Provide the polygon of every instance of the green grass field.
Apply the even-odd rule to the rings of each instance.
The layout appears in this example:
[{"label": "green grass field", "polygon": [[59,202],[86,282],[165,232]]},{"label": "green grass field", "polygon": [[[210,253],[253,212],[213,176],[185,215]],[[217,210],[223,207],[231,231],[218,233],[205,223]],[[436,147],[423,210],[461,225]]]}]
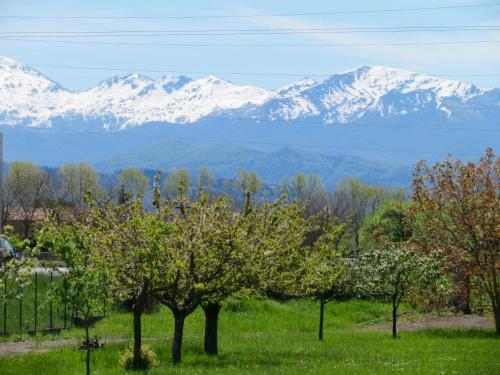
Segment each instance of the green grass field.
[{"label": "green grass field", "polygon": [[[198,310],[186,320],[182,365],[174,367],[170,361],[172,322],[170,314],[163,307],[159,312],[143,317],[145,342],[158,354],[160,365],[147,374],[239,374],[385,374],[389,373],[412,374],[500,374],[500,342],[495,336],[493,331],[439,330],[425,330],[417,332],[402,332],[397,340],[391,339],[389,330],[381,332],[367,330],[371,323],[388,321],[390,310],[388,304],[366,301],[340,302],[327,305],[325,317],[325,340],[321,343],[317,339],[318,304],[313,301],[293,301],[282,303],[264,300],[245,299],[228,301],[220,315],[219,347],[220,355],[214,359],[203,354],[203,314]],[[73,347],[63,347],[49,352],[0,358],[0,375],[62,374],[68,375],[84,373],[84,354]],[[115,343],[93,352],[92,374],[121,374],[125,372],[118,365],[119,354],[127,347],[128,343]],[[107,339],[131,337],[131,314],[114,313],[92,329],[92,334],[97,334]],[[82,331],[74,329],[54,338],[80,336]],[[410,307],[403,307],[402,312],[410,312]]]}]

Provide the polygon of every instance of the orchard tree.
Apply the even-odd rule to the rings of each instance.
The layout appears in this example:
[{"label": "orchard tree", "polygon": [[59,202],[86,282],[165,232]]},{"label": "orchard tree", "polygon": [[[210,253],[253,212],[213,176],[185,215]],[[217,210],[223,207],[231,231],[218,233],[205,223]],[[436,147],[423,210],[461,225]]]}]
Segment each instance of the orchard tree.
[{"label": "orchard tree", "polygon": [[395,243],[387,242],[381,246],[372,248],[359,256],[353,263],[353,273],[356,284],[356,290],[362,295],[370,295],[378,297],[389,297],[392,304],[392,337],[397,339],[397,311],[402,300],[412,291],[418,291],[422,286],[431,284],[435,285],[437,293],[446,290],[446,279],[442,277],[442,254],[436,252],[429,256],[419,251],[408,242]]},{"label": "orchard tree", "polygon": [[246,242],[248,259],[253,268],[250,284],[255,289],[273,297],[300,297],[302,293],[300,286],[304,276],[304,261],[306,253],[305,242],[307,232],[310,228],[310,222],[304,218],[303,206],[297,202],[287,203],[286,196],[272,203],[267,203],[261,207],[250,212],[247,216]]},{"label": "orchard tree", "polygon": [[111,288],[120,299],[132,302],[134,342],[133,349],[132,367],[138,369],[146,368],[149,364],[141,355],[142,341],[142,328],[141,319],[148,301],[151,297],[151,289],[155,275],[155,261],[158,257],[158,249],[156,240],[159,232],[167,236],[171,225],[164,218],[168,215],[158,216],[158,212],[146,212],[140,195],[131,202],[116,205],[110,204],[102,204],[96,207],[90,203],[90,213],[99,241],[100,250],[98,260],[103,266],[109,268],[112,276]]},{"label": "orchard tree", "polygon": [[92,346],[89,330],[94,317],[98,314],[107,295],[110,279],[110,275],[106,267],[95,259],[100,250],[95,230],[85,216],[79,220],[61,224],[48,221],[44,223],[42,228],[37,234],[37,246],[41,249],[48,249],[55,254],[63,261],[68,270],[65,276],[65,285],[58,283],[54,288],[55,296],[63,302],[72,305],[75,312],[81,317],[85,331],[85,340],[82,347],[86,350],[86,374],[90,375],[90,354]]},{"label": "orchard tree", "polygon": [[232,211],[231,201],[227,198],[220,198],[211,204],[208,203],[208,196],[202,194],[198,199],[198,204],[205,206],[204,219],[207,232],[204,236],[203,241],[204,250],[198,255],[198,264],[200,280],[205,280],[203,289],[199,290],[201,297],[201,306],[205,315],[205,325],[204,344],[205,352],[210,355],[218,355],[218,316],[223,303],[226,298],[243,287],[248,269],[248,258],[246,253],[244,217]]},{"label": "orchard tree", "polygon": [[204,294],[211,283],[215,282],[218,276],[218,270],[211,269],[213,260],[211,258],[216,250],[215,242],[219,241],[218,230],[215,226],[217,222],[218,209],[211,205],[206,204],[207,200],[203,199],[192,202],[181,201],[170,222],[175,230],[169,233],[158,233],[156,240],[160,250],[156,263],[156,269],[155,282],[152,287],[152,291],[157,299],[171,310],[174,317],[174,335],[172,347],[172,360],[174,364],[181,363],[182,342],[185,318],[191,314],[201,303]]},{"label": "orchard tree", "polygon": [[323,233],[308,250],[304,264],[304,272],[305,276],[303,282],[304,294],[316,298],[320,303],[319,334],[319,340],[323,340],[324,314],[325,305],[335,298],[345,294],[348,284],[347,262],[340,246],[340,241],[344,233],[344,224],[338,225],[330,221],[323,230]]},{"label": "orchard tree", "polygon": [[431,167],[424,162],[418,163],[413,179],[413,196],[416,206],[416,211],[422,223],[419,227],[419,240],[431,249],[442,250],[448,255],[450,262],[458,267],[463,275],[478,279],[476,286],[490,298],[495,319],[496,333],[500,335],[500,175],[500,160],[491,149],[487,149],[485,154],[478,163],[455,161],[448,159]]}]

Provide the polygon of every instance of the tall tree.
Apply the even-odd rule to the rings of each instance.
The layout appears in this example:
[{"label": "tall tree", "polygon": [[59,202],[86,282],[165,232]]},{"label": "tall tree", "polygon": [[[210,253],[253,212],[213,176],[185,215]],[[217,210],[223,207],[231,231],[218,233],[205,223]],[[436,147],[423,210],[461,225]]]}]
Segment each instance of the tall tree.
[{"label": "tall tree", "polygon": [[236,185],[243,193],[244,208],[244,212],[248,212],[252,205],[252,198],[263,186],[262,182],[257,175],[256,172],[249,172],[245,170],[240,170],[237,172]]},{"label": "tall tree", "polygon": [[202,167],[199,171],[197,179],[197,188],[198,192],[202,191],[209,195],[213,195],[214,193],[214,188],[216,180],[214,175],[208,168],[204,167]]},{"label": "tall tree", "polygon": [[487,149],[485,155],[476,163],[448,159],[429,167],[425,162],[418,163],[413,179],[413,196],[422,224],[419,228],[419,239],[431,249],[445,250],[451,263],[460,269],[463,275],[474,277],[477,281],[474,285],[489,296],[495,319],[496,332],[500,335],[500,213],[500,160],[491,149]]},{"label": "tall tree", "polygon": [[181,188],[184,194],[189,196],[191,187],[191,178],[187,169],[180,169],[175,171],[170,172],[165,180],[163,188],[163,194],[167,200],[174,201],[178,200],[180,198],[179,193],[179,189]]},{"label": "tall tree", "polygon": [[45,206],[49,197],[50,180],[48,174],[42,169],[31,163],[15,161],[11,163],[9,171],[5,183],[12,194],[16,206],[20,211],[22,215],[24,237],[28,237],[38,210]]},{"label": "tall tree", "polygon": [[400,197],[401,193],[399,190],[392,190],[379,186],[365,184],[355,179],[348,179],[340,182],[337,187],[331,200],[334,204],[330,208],[331,213],[345,222],[349,224],[347,228],[352,234],[354,251],[357,255],[360,249],[360,232],[365,218],[371,216],[382,203],[385,199],[389,199],[395,195]]},{"label": "tall tree", "polygon": [[130,195],[134,199],[139,196],[143,196],[146,192],[148,188],[149,184],[149,180],[139,169],[133,168],[127,168],[122,170],[118,178],[118,189],[124,194]]},{"label": "tall tree", "polygon": [[80,215],[85,207],[85,194],[89,191],[91,191],[95,197],[101,192],[98,176],[95,170],[90,165],[83,163],[69,163],[62,166],[58,169],[58,187],[60,198],[71,207],[76,215]]}]

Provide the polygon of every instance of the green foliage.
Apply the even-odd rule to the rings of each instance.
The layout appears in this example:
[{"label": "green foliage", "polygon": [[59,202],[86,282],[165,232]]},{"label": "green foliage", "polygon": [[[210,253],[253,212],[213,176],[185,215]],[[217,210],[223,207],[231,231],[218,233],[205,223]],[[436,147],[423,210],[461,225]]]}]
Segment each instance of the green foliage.
[{"label": "green foliage", "polygon": [[308,250],[304,263],[304,278],[301,284],[304,289],[304,294],[325,300],[348,293],[348,280],[347,263],[340,245],[341,239],[344,233],[345,227],[343,224],[337,225],[328,222],[323,232],[315,242]]},{"label": "green foliage", "polygon": [[412,203],[398,200],[387,200],[377,209],[373,215],[364,221],[361,230],[361,236],[360,246],[364,249],[379,245],[387,241],[392,242],[399,242],[408,241],[411,237],[413,233],[413,226]]},{"label": "green foliage", "polygon": [[0,249],[0,285],[4,285],[4,281],[10,283],[16,286],[15,288],[9,288],[7,292],[2,293],[4,299],[21,296],[31,280],[30,276],[34,261],[29,255],[36,255],[36,252],[30,248],[30,242],[27,240],[21,240],[17,235],[13,234],[13,228],[7,225],[4,229],[4,233],[0,235],[0,237],[8,241],[14,248],[16,252],[24,252],[26,256],[20,257],[10,254],[5,249]]},{"label": "green foliage", "polygon": [[168,200],[175,200],[181,197],[189,196],[190,192],[191,184],[191,178],[187,169],[180,169],[170,173],[165,180],[163,188],[163,193]]},{"label": "green foliage", "polygon": [[59,197],[65,202],[74,208],[76,214],[80,214],[85,205],[85,196],[88,191],[92,192],[97,197],[101,192],[101,188],[96,171],[89,165],[84,163],[69,163],[62,166],[58,169],[58,183]]},{"label": "green foliage", "polygon": [[103,301],[107,296],[110,279],[110,274],[107,268],[97,262],[96,255],[100,249],[94,230],[86,222],[74,221],[76,222],[59,224],[46,221],[37,236],[37,246],[49,250],[62,260],[68,269],[64,283],[57,283],[54,287],[54,296],[71,305],[83,319],[87,320],[100,311]]},{"label": "green foliage", "polygon": [[252,284],[257,290],[267,294],[279,297],[301,296],[302,291],[300,287],[304,274],[304,262],[306,251],[304,245],[306,233],[309,229],[309,222],[304,218],[302,205],[295,202],[288,204],[284,198],[272,203],[268,203],[246,215],[247,235],[246,243],[252,274]]},{"label": "green foliage", "polygon": [[149,185],[149,181],[147,177],[139,170],[134,168],[127,168],[122,170],[118,178],[118,188],[126,194],[130,195],[133,198],[145,194]]},{"label": "green foliage", "polygon": [[444,259],[443,254],[437,252],[430,255],[421,252],[409,243],[391,243],[387,242],[381,246],[372,248],[363,253],[354,263],[354,271],[357,282],[356,288],[360,293],[365,295],[386,296],[392,298],[397,305],[408,292],[414,288],[419,288],[426,284],[434,284],[437,292],[445,292],[447,288],[447,279],[443,277],[442,270]]},{"label": "green foliage", "polygon": [[130,347],[124,352],[123,352],[120,358],[120,364],[125,370],[129,370],[150,369],[158,366],[159,364],[156,353],[147,345],[142,345],[140,353],[140,363],[136,363],[134,360],[133,349],[134,348]]}]

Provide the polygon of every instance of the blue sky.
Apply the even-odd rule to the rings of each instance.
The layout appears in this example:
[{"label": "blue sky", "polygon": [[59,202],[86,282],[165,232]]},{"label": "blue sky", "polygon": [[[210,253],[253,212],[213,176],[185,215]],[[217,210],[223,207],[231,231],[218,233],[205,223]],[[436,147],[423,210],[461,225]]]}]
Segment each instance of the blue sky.
[{"label": "blue sky", "polygon": [[[76,70],[42,67],[37,68],[66,87],[75,90],[87,88],[112,75],[131,72],[126,68],[187,72],[193,71],[311,74],[331,74],[362,65],[384,65],[430,73],[489,73],[500,74],[500,44],[447,46],[400,46],[331,48],[327,47],[186,47],[65,44],[12,41],[0,40],[0,55],[8,56],[25,63],[38,64],[124,68],[122,72]],[[17,31],[88,31],[193,29],[306,28],[485,25],[500,25],[500,7],[473,8],[396,13],[247,18],[152,20],[143,19],[83,20],[53,19],[1,19],[0,32]],[[235,15],[372,9],[491,3],[496,1],[446,1],[442,0],[402,1],[298,1],[294,0],[256,1],[223,0],[215,1],[152,1],[98,0],[74,1],[64,0],[42,1],[25,0],[21,1],[0,0],[0,15],[63,16],[156,16]],[[297,43],[302,44],[335,43],[378,43],[416,41],[500,40],[500,31],[461,32],[424,33],[256,36],[212,36],[128,38],[132,42],[229,43]],[[295,78],[270,76],[263,77],[220,74],[224,78],[240,84],[253,84],[275,89],[290,82]],[[466,77],[460,79],[489,87],[500,87],[500,77]],[[162,77],[162,73],[144,73],[154,78]],[[195,79],[203,74],[187,74]],[[117,40],[109,37],[108,41]]]}]

